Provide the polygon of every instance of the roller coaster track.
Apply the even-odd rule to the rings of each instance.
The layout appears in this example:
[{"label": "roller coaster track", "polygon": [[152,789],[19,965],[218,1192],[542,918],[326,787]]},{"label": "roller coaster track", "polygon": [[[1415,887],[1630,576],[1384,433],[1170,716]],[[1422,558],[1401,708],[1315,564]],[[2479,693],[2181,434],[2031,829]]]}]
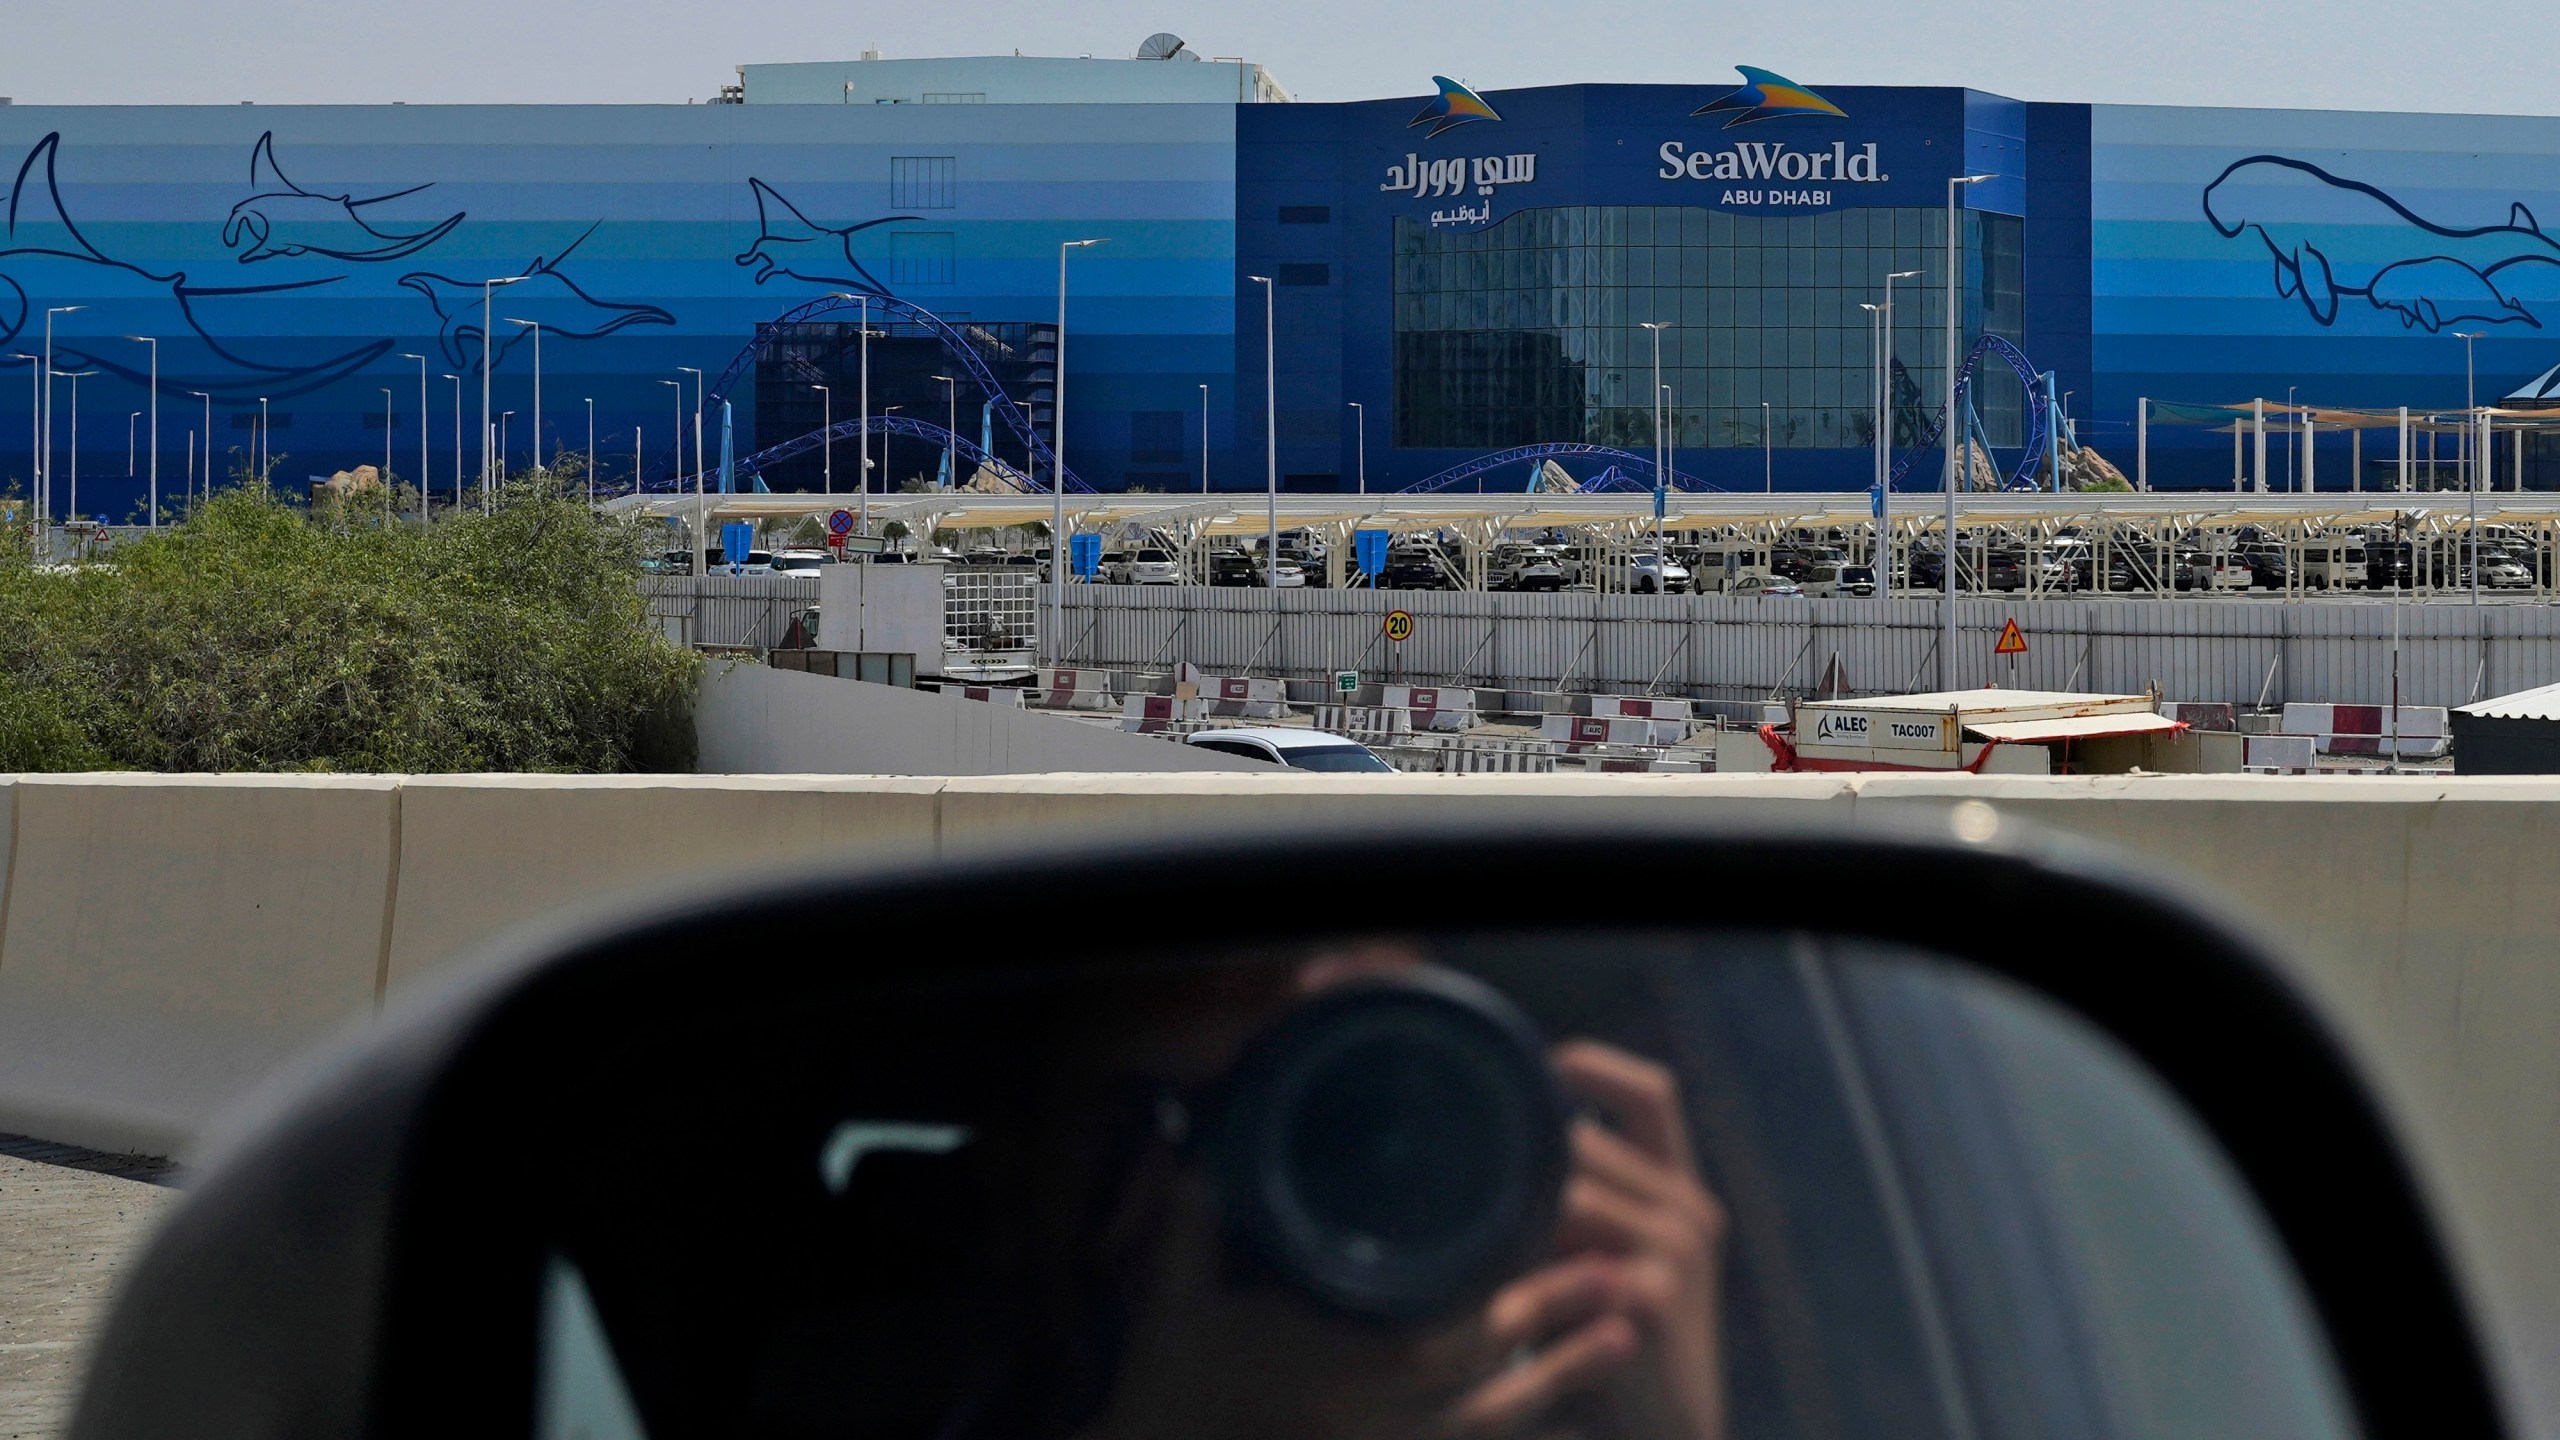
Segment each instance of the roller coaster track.
[{"label": "roller coaster track", "polygon": [[[1961,412],[1969,416],[1976,414],[1972,401],[1973,383],[1980,363],[1989,354],[2008,364],[2019,378],[2026,398],[2028,432],[2021,458],[2002,488],[2012,490],[2036,490],[2036,470],[2044,459],[2052,435],[2050,405],[2034,366],[2016,346],[1996,335],[1984,334],[1971,347],[1958,373],[1956,402]],[[1934,414],[1923,434],[1892,467],[1892,488],[1900,489],[1920,457],[1936,449],[1944,433],[1946,418],[1943,408]],[[1900,376],[1904,369],[1897,360],[1893,369]]]},{"label": "roller coaster track", "polygon": [[[842,314],[860,316],[866,297],[869,311],[880,318],[904,320],[928,330],[987,396],[999,421],[1024,445],[1034,471],[1058,472],[1053,451],[1022,409],[1001,387],[975,344],[960,330],[919,305],[891,295],[875,294],[845,299],[829,296],[802,304],[769,321],[705,390],[705,411],[714,413],[776,341],[787,336],[789,328]],[[960,443],[964,453],[994,464],[1025,488],[1047,494],[1047,487],[1023,478],[1019,468],[997,461],[964,438]],[[823,440],[823,432],[816,431],[757,453],[768,464],[782,457],[780,452],[799,453]],[[1071,470],[1064,471],[1064,488],[1071,493],[1095,493]],[[930,426],[932,439],[950,434],[943,427]],[[750,472],[739,466],[741,483]],[[889,427],[886,433],[914,433]]]},{"label": "roller coaster track", "polygon": [[[950,447],[964,462],[988,468],[1019,492],[1029,494],[1049,493],[1011,463],[987,452],[977,443],[932,422],[900,415],[874,415],[868,424],[872,433],[904,436]],[[735,461],[734,470],[741,486],[754,479],[765,468],[820,447],[830,439],[850,439],[863,432],[863,422],[858,418],[800,435]]]},{"label": "roller coaster track", "polygon": [[[1648,486],[1656,468],[1651,458],[1607,446],[1582,443],[1546,443],[1519,447],[1476,458],[1406,487],[1399,493],[1417,494],[1444,491],[1495,469],[1527,461],[1538,461],[1540,474],[1547,459],[1570,457],[1602,457],[1611,461],[1616,469],[1646,478]],[[1723,490],[1675,469],[1671,473],[1672,487],[1684,491],[1709,492]]]}]

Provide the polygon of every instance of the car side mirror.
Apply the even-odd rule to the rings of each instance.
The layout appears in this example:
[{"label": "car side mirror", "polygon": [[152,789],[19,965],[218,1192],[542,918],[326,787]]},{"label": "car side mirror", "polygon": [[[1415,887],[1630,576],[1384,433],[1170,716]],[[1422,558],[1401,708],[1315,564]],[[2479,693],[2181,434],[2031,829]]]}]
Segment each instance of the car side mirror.
[{"label": "car side mirror", "polygon": [[[2501,1433],[2501,1411],[2461,1293],[2403,1152],[2338,1042],[2248,936],[2115,858],[2016,831],[1974,806],[1964,833],[1416,831],[1008,860],[885,879],[819,875],[519,943],[436,995],[408,997],[238,1133],[138,1262],[100,1340],[73,1436],[513,1433],[536,1437],[846,1432],[896,1437],[1505,1433],[1565,1426],[1625,1437],[2142,1431],[2371,1436]],[[811,943],[742,950],[748,928]]]}]

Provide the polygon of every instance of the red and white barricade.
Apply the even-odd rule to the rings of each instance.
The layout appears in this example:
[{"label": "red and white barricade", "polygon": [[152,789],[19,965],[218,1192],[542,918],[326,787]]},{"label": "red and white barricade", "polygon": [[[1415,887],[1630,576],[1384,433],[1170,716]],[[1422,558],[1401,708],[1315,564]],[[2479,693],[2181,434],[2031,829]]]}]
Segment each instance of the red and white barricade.
[{"label": "red and white barricade", "polygon": [[1005,708],[1025,708],[1024,690],[1017,686],[944,686],[943,694],[955,694],[964,699],[988,703]]},{"label": "red and white barricade", "polygon": [[1112,707],[1108,691],[1109,671],[1097,669],[1042,668],[1038,673],[1038,687],[1042,703],[1046,708],[1107,710]]},{"label": "red and white barricade", "polygon": [[2286,703],[2281,719],[2284,734],[2312,737],[2319,752],[2332,754],[2383,755],[2393,750],[2392,735],[2398,736],[2397,753],[2402,758],[2433,758],[2445,754],[2449,745],[2448,710],[2444,707],[2402,705],[2395,722],[2391,706],[2305,703]]},{"label": "red and white barricade", "polygon": [[1141,733],[1161,733],[1204,720],[1204,701],[1190,697],[1131,695],[1124,702],[1120,726],[1121,730]]},{"label": "red and white barricade", "polygon": [[1363,706],[1325,703],[1313,707],[1314,728],[1348,737],[1366,744],[1395,744],[1412,734],[1408,711],[1384,706]]},{"label": "red and white barricade", "polygon": [[1652,738],[1644,743],[1673,746],[1688,738],[1694,727],[1693,706],[1688,700],[1642,697],[1596,696],[1591,701],[1593,717],[1650,721]]},{"label": "red and white barricade", "polygon": [[1428,687],[1386,684],[1382,689],[1382,702],[1385,706],[1409,712],[1411,728],[1417,731],[1463,731],[1476,721],[1475,691],[1464,687]]},{"label": "red and white barricade", "polygon": [[2200,731],[2230,732],[2238,729],[2236,706],[2227,702],[2164,702],[2158,707],[2165,718],[2185,723],[2191,730]]},{"label": "red and white barricade", "polygon": [[1452,773],[1553,773],[1556,763],[1554,750],[1544,742],[1487,737],[1466,737],[1448,754],[1446,769]]},{"label": "red and white barricade", "polygon": [[1646,717],[1581,716],[1548,714],[1541,718],[1541,735],[1559,754],[1579,754],[1600,746],[1651,746],[1659,743],[1654,739],[1656,722]]},{"label": "red and white barricade", "polygon": [[1196,682],[1208,715],[1223,718],[1278,719],[1286,714],[1285,684],[1276,678],[1232,677],[1201,677]]},{"label": "red and white barricade", "polygon": [[2252,773],[2275,774],[2309,774],[2315,769],[2314,740],[2310,735],[2247,735],[2242,738],[2242,769]]}]

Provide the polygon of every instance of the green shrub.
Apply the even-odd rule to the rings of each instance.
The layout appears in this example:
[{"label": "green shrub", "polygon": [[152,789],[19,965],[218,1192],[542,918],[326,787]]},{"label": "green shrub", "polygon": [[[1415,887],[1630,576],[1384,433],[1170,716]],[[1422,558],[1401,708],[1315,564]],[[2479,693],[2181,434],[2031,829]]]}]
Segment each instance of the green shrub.
[{"label": "green shrub", "polygon": [[692,766],[690,707],[699,660],[651,628],[636,581],[652,535],[642,526],[600,517],[550,483],[514,487],[490,515],[386,525],[364,506],[311,515],[248,488],[224,493],[156,536],[120,544],[106,563],[53,572],[29,564],[23,529],[0,562],[0,718],[0,770],[319,771],[381,772],[686,770]]}]

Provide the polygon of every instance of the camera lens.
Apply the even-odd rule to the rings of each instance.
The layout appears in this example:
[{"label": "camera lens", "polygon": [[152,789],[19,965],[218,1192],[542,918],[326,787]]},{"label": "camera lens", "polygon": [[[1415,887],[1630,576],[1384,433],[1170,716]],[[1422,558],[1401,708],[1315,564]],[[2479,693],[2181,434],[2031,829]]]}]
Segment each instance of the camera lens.
[{"label": "camera lens", "polygon": [[1430,1318],[1481,1295],[1534,1260],[1550,1236],[1563,1173],[1565,1109],[1534,1025],[1499,994],[1452,971],[1426,970],[1336,987],[1294,1009],[1257,1040],[1236,1069],[1213,1145],[1213,1163],[1231,1227],[1259,1258],[1320,1299],[1353,1312],[1389,1319]]}]

